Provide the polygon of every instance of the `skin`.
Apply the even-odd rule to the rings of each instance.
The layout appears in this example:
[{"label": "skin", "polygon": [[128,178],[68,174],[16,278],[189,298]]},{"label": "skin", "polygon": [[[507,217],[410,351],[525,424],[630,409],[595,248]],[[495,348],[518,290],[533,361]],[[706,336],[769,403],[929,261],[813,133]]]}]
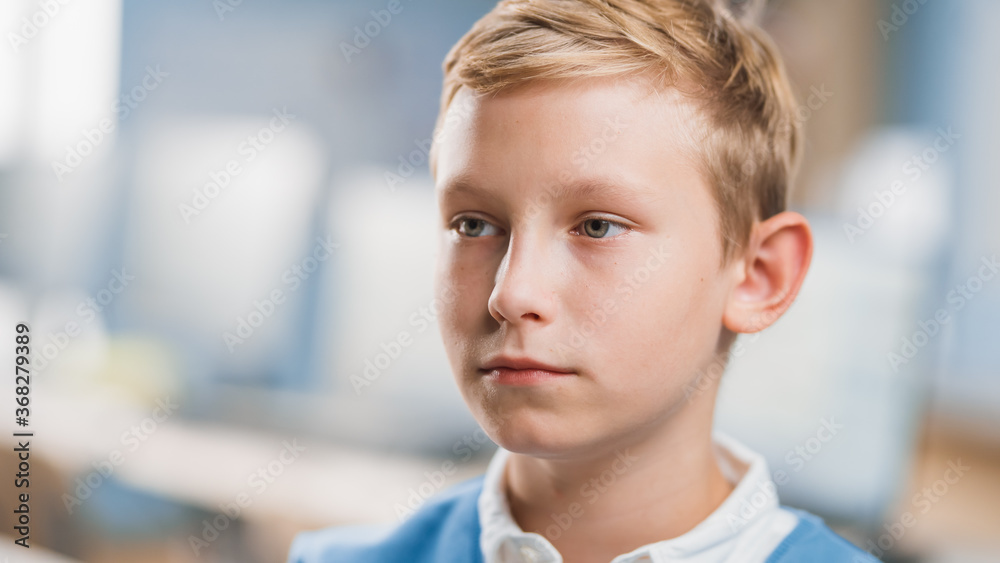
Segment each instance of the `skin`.
[{"label": "skin", "polygon": [[[439,317],[439,327],[459,389],[478,422],[494,441],[513,453],[504,478],[513,517],[523,530],[545,535],[568,562],[607,561],[642,545],[679,536],[706,518],[733,490],[719,469],[710,437],[717,382],[701,382],[727,333],[760,331],[779,317],[792,302],[806,274],[812,251],[811,230],[802,215],[788,211],[754,224],[749,243],[722,269],[716,206],[691,141],[690,125],[700,114],[675,91],[653,93],[642,80],[591,78],[528,83],[493,96],[477,96],[462,88],[451,106],[465,109],[449,118],[435,146],[433,167],[442,233],[435,277],[436,292],[450,296]],[[484,379],[479,368],[496,355],[527,356],[574,373],[527,386],[503,386]],[[571,523],[554,533],[552,514],[568,513],[575,502]],[[596,487],[602,474],[613,469],[614,483]],[[624,455],[633,462],[627,467],[614,461]]]}]

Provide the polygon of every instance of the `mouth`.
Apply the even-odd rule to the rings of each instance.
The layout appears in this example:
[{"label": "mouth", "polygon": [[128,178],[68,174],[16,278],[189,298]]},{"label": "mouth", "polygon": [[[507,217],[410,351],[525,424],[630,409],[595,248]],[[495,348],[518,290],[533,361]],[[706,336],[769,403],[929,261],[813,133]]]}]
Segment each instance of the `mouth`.
[{"label": "mouth", "polygon": [[493,359],[478,370],[484,380],[498,385],[519,386],[532,385],[576,375],[569,369],[551,365],[528,358],[497,357]]}]

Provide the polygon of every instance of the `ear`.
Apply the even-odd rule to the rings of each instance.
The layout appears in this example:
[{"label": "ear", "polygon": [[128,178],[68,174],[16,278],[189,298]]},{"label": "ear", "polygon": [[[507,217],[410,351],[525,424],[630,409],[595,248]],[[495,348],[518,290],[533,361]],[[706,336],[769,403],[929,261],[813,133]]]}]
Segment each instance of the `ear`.
[{"label": "ear", "polygon": [[760,331],[774,323],[788,308],[794,300],[805,277],[811,260],[813,245],[812,233],[807,220],[799,213],[787,211],[775,215],[762,222],[755,222],[748,245],[741,257],[734,261],[735,284],[730,293],[723,317],[723,325],[733,332],[750,333]]}]

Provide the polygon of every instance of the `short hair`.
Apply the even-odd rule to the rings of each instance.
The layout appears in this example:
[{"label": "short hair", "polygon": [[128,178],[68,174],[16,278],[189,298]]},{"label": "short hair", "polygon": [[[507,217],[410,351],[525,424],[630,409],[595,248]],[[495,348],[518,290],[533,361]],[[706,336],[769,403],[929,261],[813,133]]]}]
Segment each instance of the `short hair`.
[{"label": "short hair", "polygon": [[[704,175],[712,187],[718,213],[723,265],[748,241],[753,223],[784,211],[800,154],[801,134],[796,100],[777,49],[765,32],[745,15],[760,3],[734,0],[734,6],[744,5],[743,12],[724,5],[718,0],[503,0],[481,19],[450,49],[443,63],[444,83],[434,138],[436,147],[450,104],[463,86],[479,93],[494,93],[525,83],[547,79],[650,75],[654,88],[675,88],[697,104],[702,123],[695,124],[696,150]],[[432,148],[430,164],[434,167],[436,151]]]}]

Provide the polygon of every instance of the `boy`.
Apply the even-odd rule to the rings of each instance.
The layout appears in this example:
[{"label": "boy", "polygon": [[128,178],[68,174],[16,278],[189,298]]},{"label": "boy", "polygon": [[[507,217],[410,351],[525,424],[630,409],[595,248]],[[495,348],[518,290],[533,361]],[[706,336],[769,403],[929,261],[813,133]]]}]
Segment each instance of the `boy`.
[{"label": "boy", "polygon": [[483,18],[452,49],[444,63],[445,81],[431,162],[441,216],[441,248],[435,286],[457,293],[438,317],[442,336],[461,394],[486,433],[500,446],[485,475],[446,490],[394,529],[348,528],[302,534],[293,544],[290,562],[708,562],[875,561],[809,514],[780,506],[764,458],[711,428],[717,382],[699,376],[725,360],[736,334],[763,330],[788,309],[806,275],[812,252],[810,227],[800,214],[785,211],[786,196],[800,150],[795,101],[775,49],[762,31],[708,0],[506,0]]}]

